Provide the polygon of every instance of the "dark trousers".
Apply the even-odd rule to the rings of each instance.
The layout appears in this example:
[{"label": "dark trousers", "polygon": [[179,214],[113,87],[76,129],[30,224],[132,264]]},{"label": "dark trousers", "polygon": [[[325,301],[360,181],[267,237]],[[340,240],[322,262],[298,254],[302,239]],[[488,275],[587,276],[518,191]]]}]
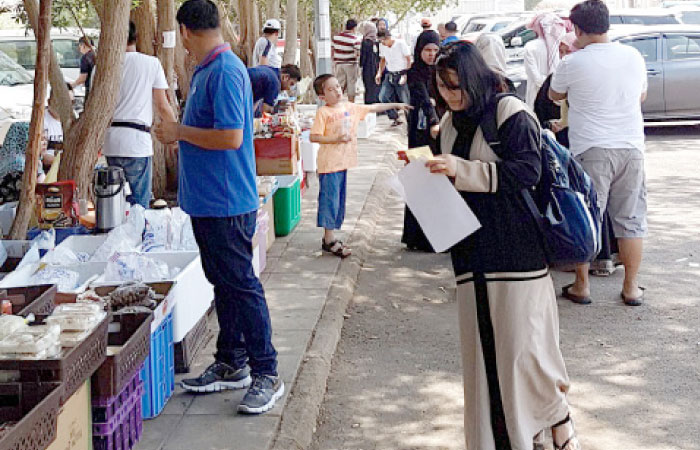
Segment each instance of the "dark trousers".
[{"label": "dark trousers", "polygon": [[272,333],[270,317],[262,285],[254,272],[252,261],[253,253],[252,241],[255,230],[257,212],[253,212],[225,218],[192,218],[193,231],[200,250],[203,268],[207,278],[214,287],[216,309],[220,328],[215,359],[236,368],[242,367],[248,362],[254,375],[277,375],[277,353],[271,341]]}]

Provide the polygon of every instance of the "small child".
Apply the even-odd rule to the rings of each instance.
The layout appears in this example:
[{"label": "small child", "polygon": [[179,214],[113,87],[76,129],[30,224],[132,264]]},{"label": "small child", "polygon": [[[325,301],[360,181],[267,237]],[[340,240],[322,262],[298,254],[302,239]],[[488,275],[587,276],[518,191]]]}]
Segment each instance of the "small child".
[{"label": "small child", "polygon": [[335,239],[334,230],[340,229],[344,219],[347,181],[347,169],[357,166],[357,140],[356,133],[358,124],[371,112],[381,112],[393,109],[402,110],[411,109],[409,105],[397,103],[365,105],[343,102],[343,94],[339,83],[335,76],[328,74],[317,76],[314,82],[314,89],[319,98],[325,101],[325,106],[319,108],[310,134],[310,141],[321,144],[317,162],[317,170],[319,174],[318,227],[324,228],[324,235],[322,241],[322,249],[338,257],[345,258],[351,255],[351,250],[340,241]]}]

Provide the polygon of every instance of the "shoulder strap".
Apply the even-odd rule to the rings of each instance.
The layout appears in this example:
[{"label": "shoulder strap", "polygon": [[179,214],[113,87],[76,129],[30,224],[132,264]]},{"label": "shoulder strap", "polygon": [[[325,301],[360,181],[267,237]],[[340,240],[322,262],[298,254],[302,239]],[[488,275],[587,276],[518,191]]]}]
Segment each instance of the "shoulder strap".
[{"label": "shoulder strap", "polygon": [[269,39],[265,39],[267,40],[267,44],[263,52],[262,56],[267,57],[271,49],[272,44],[270,40]]},{"label": "shoulder strap", "polygon": [[495,95],[493,100],[487,106],[482,119],[480,126],[484,138],[488,144],[494,151],[497,155],[499,152],[501,143],[498,132],[498,107],[500,100],[506,97],[516,97],[516,95],[512,93],[500,93]]}]

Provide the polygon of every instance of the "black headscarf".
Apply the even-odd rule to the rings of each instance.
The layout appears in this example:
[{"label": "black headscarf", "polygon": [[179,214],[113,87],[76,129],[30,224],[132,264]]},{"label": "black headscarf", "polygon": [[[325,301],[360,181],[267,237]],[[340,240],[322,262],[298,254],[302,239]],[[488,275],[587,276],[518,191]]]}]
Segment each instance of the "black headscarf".
[{"label": "black headscarf", "polygon": [[420,80],[429,83],[433,72],[433,68],[424,62],[421,56],[423,49],[430,44],[436,44],[439,48],[440,40],[439,35],[435,31],[429,30],[424,31],[418,36],[414,52],[414,60],[409,73],[416,81]]}]

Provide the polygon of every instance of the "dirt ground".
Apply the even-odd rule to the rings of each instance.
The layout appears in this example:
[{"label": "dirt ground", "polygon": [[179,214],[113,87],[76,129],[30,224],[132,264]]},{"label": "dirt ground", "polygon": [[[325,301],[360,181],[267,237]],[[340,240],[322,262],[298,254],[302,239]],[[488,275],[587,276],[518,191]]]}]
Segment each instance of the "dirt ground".
[{"label": "dirt ground", "polygon": [[[649,195],[649,231],[640,281],[648,290],[645,306],[635,308],[623,306],[619,298],[622,270],[607,278],[593,278],[593,305],[580,307],[560,298],[561,344],[572,384],[569,398],[584,450],[700,450],[700,313],[697,307],[700,284],[700,176],[700,127],[668,127],[649,129],[646,165]],[[463,400],[453,279],[448,256],[408,252],[400,243],[403,209],[396,196],[386,197],[386,214],[380,217],[374,252],[362,270],[354,299],[349,309],[314,441],[313,450],[432,449],[448,450],[464,448],[462,417]],[[572,278],[571,274],[553,273],[557,290]]]}]

